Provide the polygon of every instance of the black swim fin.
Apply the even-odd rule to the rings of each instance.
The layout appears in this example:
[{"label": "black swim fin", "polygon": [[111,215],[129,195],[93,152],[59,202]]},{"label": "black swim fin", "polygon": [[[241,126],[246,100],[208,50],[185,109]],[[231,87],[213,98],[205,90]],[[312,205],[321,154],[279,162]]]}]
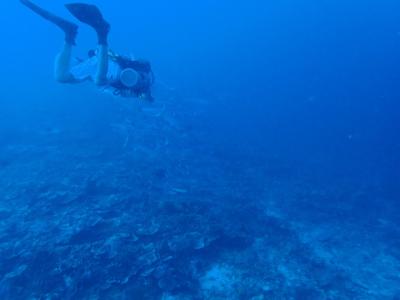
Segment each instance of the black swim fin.
[{"label": "black swim fin", "polygon": [[76,36],[77,35],[78,27],[77,25],[64,19],[53,14],[40,7],[28,0],[20,0],[21,3],[33,11],[40,16],[54,24],[64,31],[65,35],[65,41],[70,44],[74,45]]},{"label": "black swim fin", "polygon": [[70,4],[66,4],[65,6],[73,16],[77,18],[80,21],[90,26],[95,29],[97,33],[108,33],[109,28],[109,24],[105,21],[99,9],[94,5],[87,4],[81,3],[72,3]]}]

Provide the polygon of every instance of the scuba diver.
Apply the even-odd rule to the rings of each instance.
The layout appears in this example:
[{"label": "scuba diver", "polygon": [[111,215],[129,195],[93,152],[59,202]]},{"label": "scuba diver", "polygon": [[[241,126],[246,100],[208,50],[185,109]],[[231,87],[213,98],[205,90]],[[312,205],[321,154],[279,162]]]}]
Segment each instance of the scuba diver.
[{"label": "scuba diver", "polygon": [[109,50],[108,45],[108,34],[110,29],[110,25],[103,17],[99,9],[93,5],[81,3],[73,3],[65,5],[69,12],[80,21],[92,27],[97,34],[98,40],[98,49],[89,51],[87,60],[81,60],[71,67],[72,48],[76,43],[76,38],[78,31],[77,25],[47,11],[28,0],[20,0],[21,3],[45,19],[59,27],[65,33],[65,42],[62,51],[57,55],[55,63],[55,78],[58,82],[65,83],[78,83],[90,80],[105,91],[110,91],[115,95],[123,97],[134,97],[150,101],[154,101],[151,92],[151,88],[154,81],[154,76],[149,62],[142,60],[137,60],[124,56],[118,55]]}]

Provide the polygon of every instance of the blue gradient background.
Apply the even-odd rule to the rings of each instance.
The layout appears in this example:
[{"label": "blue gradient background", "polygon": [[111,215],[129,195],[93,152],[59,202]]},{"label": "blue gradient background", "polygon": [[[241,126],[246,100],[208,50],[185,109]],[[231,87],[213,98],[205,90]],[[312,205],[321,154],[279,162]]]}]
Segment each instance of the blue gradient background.
[{"label": "blue gradient background", "polygon": [[[366,233],[380,230],[379,238],[375,241],[398,262],[400,258],[399,200],[400,192],[400,88],[400,3],[394,0],[338,1],[283,0],[279,1],[156,1],[113,1],[97,0],[97,4],[111,24],[110,47],[115,51],[150,59],[157,79],[155,108],[166,104],[168,117],[178,119],[181,125],[177,136],[196,136],[196,142],[176,146],[172,152],[179,156],[181,151],[194,160],[203,158],[229,167],[215,175],[219,178],[227,176],[225,189],[247,196],[260,205],[265,202],[265,194],[258,191],[273,179],[283,183],[275,198],[288,192],[286,183],[295,181],[299,190],[326,187],[327,192],[294,206],[297,201],[282,202],[284,224],[313,221],[313,213],[327,210],[328,219],[340,225],[343,215],[334,213],[344,207],[350,219],[348,226],[361,226]],[[61,85],[53,81],[53,60],[62,43],[62,36],[58,29],[40,19],[15,1],[2,1],[0,5],[0,55],[2,59],[0,89],[0,147],[23,143],[45,148],[50,145],[61,147],[72,143],[83,152],[89,143],[107,147],[117,139],[106,127],[120,118],[120,110],[134,110],[133,123],[152,122],[151,117],[142,120],[147,111],[135,112],[143,104],[103,95],[88,84],[77,86]],[[363,293],[314,296],[310,294],[265,294],[265,299],[391,299],[399,296],[400,278],[394,273],[391,282],[394,288],[384,295]],[[51,130],[61,128],[69,132],[89,130],[91,139],[83,142],[50,136],[38,140],[30,131]],[[87,50],[95,47],[95,35],[88,27],[80,26],[76,56],[85,57]],[[8,153],[5,158],[1,158],[2,174],[14,183],[20,180],[12,171],[20,156]],[[40,294],[40,285],[29,286],[22,295],[14,291],[15,283],[10,283],[7,289],[0,289],[4,299],[24,299],[33,293]],[[42,0],[37,3],[71,20],[61,1]],[[210,187],[220,205],[231,206],[229,199]],[[199,164],[195,172],[212,175],[212,168]],[[124,150],[113,149],[105,157],[110,162]],[[89,294],[82,292],[66,296],[72,299],[87,299]],[[25,155],[22,160],[43,160],[46,165],[46,157]],[[327,218],[312,222],[312,227],[327,226]],[[156,299],[165,297],[165,290],[147,297]],[[168,291],[177,299],[186,292]],[[233,299],[253,299],[249,297],[230,294]],[[216,296],[196,296],[200,299],[221,299]],[[165,158],[154,150],[154,161]],[[193,175],[193,182],[202,181],[202,175]],[[11,271],[4,266],[0,270],[3,276]],[[5,218],[1,224],[4,230],[10,225]],[[140,172],[135,165],[126,165],[134,172]],[[151,158],[147,157],[148,168],[154,168]],[[78,159],[64,164],[86,163]],[[154,140],[158,138],[157,133],[149,129]],[[1,243],[7,245],[8,237],[4,235]],[[144,295],[128,299],[148,299]],[[235,221],[226,219],[225,227]],[[66,157],[72,150],[65,146]],[[349,266],[349,274],[358,271]],[[366,247],[364,254],[373,256]],[[383,291],[384,287],[377,285],[376,290]],[[256,171],[250,175],[243,169]],[[171,143],[180,140],[171,136]],[[180,178],[167,177],[170,182]],[[2,206],[8,206],[5,196]],[[206,155],[199,145],[207,148]],[[380,228],[382,223],[391,225]],[[47,220],[37,217],[42,223]]]}]

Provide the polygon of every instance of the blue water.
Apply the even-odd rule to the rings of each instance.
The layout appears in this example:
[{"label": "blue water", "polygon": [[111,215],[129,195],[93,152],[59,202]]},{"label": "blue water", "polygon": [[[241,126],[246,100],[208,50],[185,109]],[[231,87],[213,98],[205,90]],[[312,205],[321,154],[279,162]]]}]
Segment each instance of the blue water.
[{"label": "blue water", "polygon": [[[280,1],[159,1],[97,0],[97,4],[112,27],[109,42],[113,51],[150,59],[155,73],[154,103],[116,97],[101,92],[91,83],[72,85],[56,83],[53,78],[53,61],[63,42],[62,33],[15,1],[0,2],[1,65],[0,80],[0,299],[253,299],[400,299],[400,121],[400,3],[394,0]],[[96,38],[91,29],[81,24],[74,56],[85,58],[88,49],[96,47]],[[38,4],[72,21],[62,1],[36,0]]]}]

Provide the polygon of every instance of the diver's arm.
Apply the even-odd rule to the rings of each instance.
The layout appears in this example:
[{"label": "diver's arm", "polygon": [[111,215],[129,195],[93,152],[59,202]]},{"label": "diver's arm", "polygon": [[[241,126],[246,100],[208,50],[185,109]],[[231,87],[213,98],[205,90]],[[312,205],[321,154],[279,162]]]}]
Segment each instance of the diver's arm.
[{"label": "diver's arm", "polygon": [[100,44],[99,47],[97,55],[98,61],[97,71],[96,73],[95,80],[95,84],[100,86],[102,85],[106,85],[107,83],[108,63],[108,46],[105,44]]},{"label": "diver's arm", "polygon": [[54,71],[55,79],[60,82],[65,83],[72,83],[77,82],[73,76],[70,72],[70,65],[72,53],[72,48],[75,44],[75,40],[77,35],[78,29],[77,25],[58,16],[50,12],[35,4],[28,0],[20,0],[21,3],[34,12],[46,20],[52,23],[58,27],[64,32],[65,36],[65,43],[63,48],[56,58],[55,63]]}]

